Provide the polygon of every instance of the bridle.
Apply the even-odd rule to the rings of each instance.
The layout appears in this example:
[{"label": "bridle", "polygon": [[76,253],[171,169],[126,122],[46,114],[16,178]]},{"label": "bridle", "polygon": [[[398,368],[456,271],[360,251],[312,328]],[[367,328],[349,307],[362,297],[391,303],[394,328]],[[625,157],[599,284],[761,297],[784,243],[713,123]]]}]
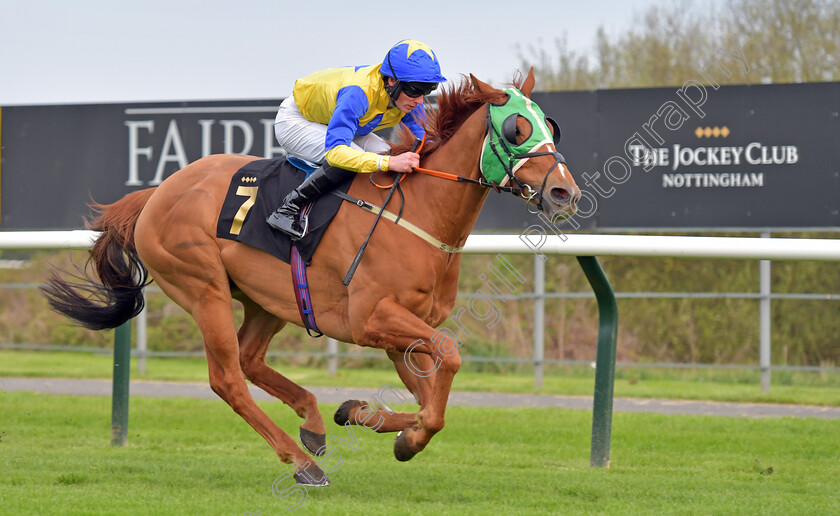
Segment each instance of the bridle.
[{"label": "bridle", "polygon": [[[565,159],[556,149],[556,143],[559,139],[560,131],[556,123],[551,118],[546,118],[547,123],[551,125],[554,132],[554,141],[541,141],[533,146],[528,152],[517,153],[510,147],[516,143],[516,118],[520,113],[515,113],[507,117],[502,124],[502,134],[493,123],[491,103],[487,104],[486,124],[484,141],[486,146],[492,151],[504,171],[506,177],[504,181],[488,181],[482,169],[480,180],[440,171],[416,166],[413,171],[440,178],[463,183],[475,184],[485,188],[491,188],[497,192],[509,192],[526,200],[528,212],[537,213],[543,209],[544,193],[548,177],[558,165],[565,164]],[[539,190],[535,190],[516,176],[516,172],[529,158],[549,155],[554,157],[555,161],[545,175]],[[552,142],[555,146],[555,151],[533,152],[537,148]],[[392,185],[377,185],[371,176],[371,182],[379,188],[388,188]],[[531,201],[536,201],[536,211],[531,211]],[[417,152],[421,149],[425,139],[425,134]],[[514,93],[508,95],[520,94],[517,89]],[[506,183],[512,183],[516,186],[511,186]],[[404,174],[400,179],[404,179]]]},{"label": "bridle", "polygon": [[[505,140],[511,138],[515,141],[515,114],[508,118],[503,125],[503,132],[507,132],[505,126],[511,127],[510,121],[512,121],[512,134],[501,135],[492,123],[490,106],[488,105],[486,120],[486,130],[489,147],[501,164],[509,180],[516,184],[519,188],[518,196],[526,200],[528,212],[536,214],[543,209],[542,205],[544,198],[544,192],[548,177],[559,164],[565,164],[565,158],[558,151],[533,152],[533,150],[525,153],[514,153]],[[516,177],[515,173],[525,161],[531,158],[546,155],[554,156],[555,161],[546,174],[538,191]],[[531,200],[536,200],[536,211],[531,211]],[[496,136],[498,144],[489,136],[492,132]],[[516,160],[523,160],[520,165],[516,166]],[[555,130],[559,138],[559,129],[555,125]],[[549,142],[543,142],[533,148],[547,144]],[[498,152],[501,146],[502,153]]]}]

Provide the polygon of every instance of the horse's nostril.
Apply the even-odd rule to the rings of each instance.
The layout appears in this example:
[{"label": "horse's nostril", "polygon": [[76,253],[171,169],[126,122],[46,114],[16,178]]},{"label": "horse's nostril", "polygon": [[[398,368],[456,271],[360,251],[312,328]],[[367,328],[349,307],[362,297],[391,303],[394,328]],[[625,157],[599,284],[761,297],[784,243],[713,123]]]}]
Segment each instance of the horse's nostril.
[{"label": "horse's nostril", "polygon": [[557,202],[562,203],[569,202],[571,196],[570,195],[569,191],[563,188],[557,187],[551,188],[551,195],[553,200]]}]

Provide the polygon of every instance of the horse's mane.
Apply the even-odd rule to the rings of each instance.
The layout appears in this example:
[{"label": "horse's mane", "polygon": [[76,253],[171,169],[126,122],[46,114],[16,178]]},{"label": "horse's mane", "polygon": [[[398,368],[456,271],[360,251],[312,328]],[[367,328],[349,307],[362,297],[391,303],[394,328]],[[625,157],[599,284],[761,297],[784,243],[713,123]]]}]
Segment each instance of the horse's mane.
[{"label": "horse's mane", "polygon": [[[507,95],[499,91],[485,93],[475,89],[467,76],[461,74],[461,81],[444,89],[441,95],[437,97],[437,111],[429,114],[425,129],[426,133],[426,140],[420,153],[421,157],[431,153],[444,143],[455,133],[468,117],[487,102],[497,102],[503,100]],[[399,133],[399,140],[393,144],[391,151],[392,156],[410,150],[415,137],[403,126]],[[511,84],[518,89],[523,81],[521,73],[517,72]]]}]

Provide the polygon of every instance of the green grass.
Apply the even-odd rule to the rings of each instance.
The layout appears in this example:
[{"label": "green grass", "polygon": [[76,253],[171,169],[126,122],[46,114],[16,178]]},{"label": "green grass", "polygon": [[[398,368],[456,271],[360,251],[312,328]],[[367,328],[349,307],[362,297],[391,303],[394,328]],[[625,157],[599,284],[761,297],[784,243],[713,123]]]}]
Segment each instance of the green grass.
[{"label": "green grass", "polygon": [[[799,373],[781,372],[774,373],[770,393],[761,393],[758,371],[673,370],[617,368],[614,396],[623,397],[681,399],[744,402],[756,402],[840,406],[840,374]],[[587,367],[548,367],[542,389],[534,388],[533,373],[528,371],[504,373],[474,372],[471,364],[465,363],[455,378],[452,390],[592,396],[594,387],[594,369]],[[26,376],[31,377],[112,378],[113,361],[111,355],[74,352],[46,352],[0,351],[0,377]],[[394,369],[340,369],[336,376],[330,376],[324,368],[289,367],[281,359],[273,359],[272,365],[295,382],[307,386],[333,386],[377,388],[385,383],[400,384]],[[147,374],[142,376],[137,373],[137,360],[132,360],[131,379],[200,382],[208,381],[205,359],[179,358],[149,358],[147,362]]]},{"label": "green grass", "polygon": [[[449,407],[446,428],[412,461],[400,464],[392,456],[393,435],[372,435],[357,431],[358,445],[355,451],[334,443],[344,462],[331,476],[332,487],[308,490],[308,498],[296,514],[722,514],[839,514],[840,506],[840,420],[778,418],[750,419],[615,413],[613,423],[611,468],[599,469],[589,467],[590,412],[549,409],[501,409]],[[272,482],[291,468],[278,462],[269,446],[222,401],[134,398],[131,405],[128,446],[119,449],[109,446],[110,399],[16,393],[0,393],[0,514],[203,514],[283,514],[296,497],[281,499],[272,495]],[[278,401],[260,404],[287,431],[295,433],[300,420]],[[347,431],[330,423],[328,434],[347,439]],[[326,416],[335,409],[334,404],[320,407]],[[288,480],[278,484],[278,492],[292,486]]]}]

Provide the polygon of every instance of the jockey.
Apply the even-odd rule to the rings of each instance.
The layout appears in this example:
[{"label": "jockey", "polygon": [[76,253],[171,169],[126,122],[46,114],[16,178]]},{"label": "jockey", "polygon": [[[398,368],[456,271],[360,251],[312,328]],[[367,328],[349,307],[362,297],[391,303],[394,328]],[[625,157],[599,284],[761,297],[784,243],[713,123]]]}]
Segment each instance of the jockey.
[{"label": "jockey", "polygon": [[303,234],[299,213],[303,207],[331,189],[347,177],[348,171],[355,173],[369,173],[377,171],[411,172],[419,163],[419,155],[411,151],[394,156],[383,155],[390,150],[390,145],[372,131],[403,123],[418,139],[424,135],[423,97],[436,89],[444,81],[436,55],[427,45],[415,40],[403,40],[392,47],[380,65],[335,68],[319,71],[296,81],[292,95],[282,102],[275,120],[275,133],[278,142],[289,154],[322,165],[284,199],[282,205],[266,220],[270,226],[298,240]]}]

